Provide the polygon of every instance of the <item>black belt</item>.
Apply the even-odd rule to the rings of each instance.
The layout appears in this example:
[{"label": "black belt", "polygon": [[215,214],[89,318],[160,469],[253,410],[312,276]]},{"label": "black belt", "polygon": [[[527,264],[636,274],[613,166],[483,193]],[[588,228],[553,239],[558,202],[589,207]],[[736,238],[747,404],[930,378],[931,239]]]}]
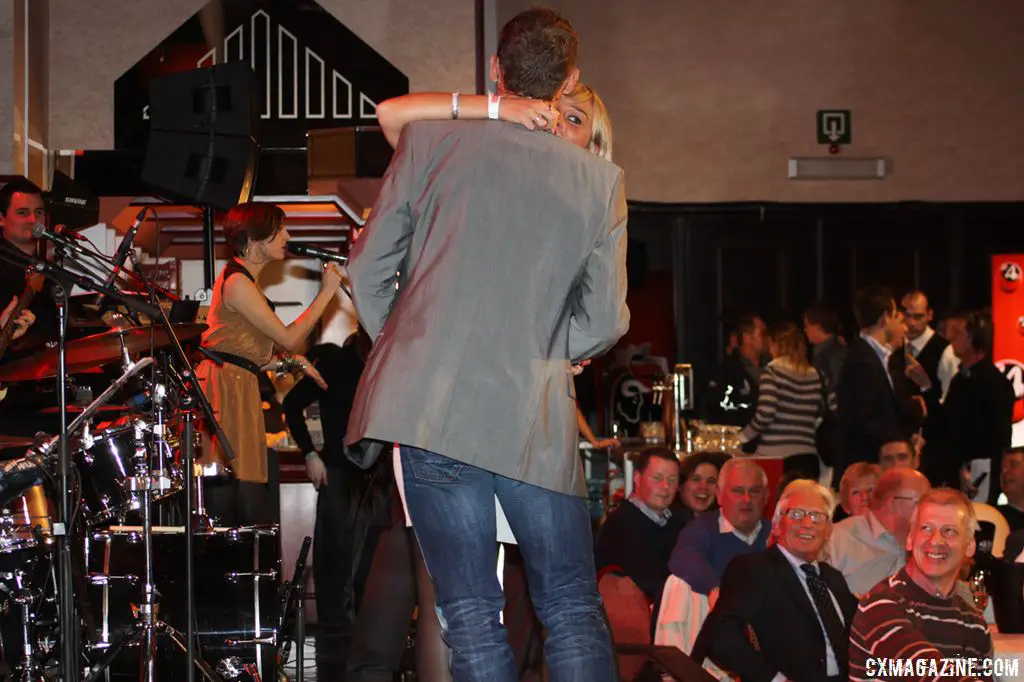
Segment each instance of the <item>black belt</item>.
[{"label": "black belt", "polygon": [[260,366],[256,363],[249,360],[243,357],[221,351],[217,351],[204,347],[200,346],[199,350],[211,360],[220,366],[226,363],[245,369],[258,377],[260,373]]}]

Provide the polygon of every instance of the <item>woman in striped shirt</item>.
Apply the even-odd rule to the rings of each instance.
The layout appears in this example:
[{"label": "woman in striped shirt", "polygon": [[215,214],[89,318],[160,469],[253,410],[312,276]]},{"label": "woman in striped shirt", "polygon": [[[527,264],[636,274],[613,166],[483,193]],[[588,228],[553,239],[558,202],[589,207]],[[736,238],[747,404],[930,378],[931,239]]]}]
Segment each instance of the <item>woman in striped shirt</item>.
[{"label": "woman in striped shirt", "polygon": [[835,409],[834,394],[823,386],[823,378],[808,360],[808,345],[802,332],[792,321],[774,324],[768,331],[768,345],[772,360],[761,374],[756,411],[750,422],[741,433],[741,439],[744,444],[757,440],[755,454],[759,456],[785,458],[783,471],[798,471],[808,478],[819,479],[821,467],[816,445],[816,433],[825,411]]}]

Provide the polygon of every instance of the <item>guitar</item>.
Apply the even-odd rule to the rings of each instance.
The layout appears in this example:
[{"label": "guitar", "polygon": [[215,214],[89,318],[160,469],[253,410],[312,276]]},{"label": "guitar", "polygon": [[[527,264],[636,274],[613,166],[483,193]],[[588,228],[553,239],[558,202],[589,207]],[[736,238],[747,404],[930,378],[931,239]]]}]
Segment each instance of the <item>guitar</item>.
[{"label": "guitar", "polygon": [[[18,327],[16,323],[23,311],[30,305],[33,298],[43,287],[46,277],[40,273],[29,273],[26,277],[26,286],[18,300],[7,323],[0,332],[0,360],[4,356]],[[0,402],[7,396],[7,389],[0,387]]]}]

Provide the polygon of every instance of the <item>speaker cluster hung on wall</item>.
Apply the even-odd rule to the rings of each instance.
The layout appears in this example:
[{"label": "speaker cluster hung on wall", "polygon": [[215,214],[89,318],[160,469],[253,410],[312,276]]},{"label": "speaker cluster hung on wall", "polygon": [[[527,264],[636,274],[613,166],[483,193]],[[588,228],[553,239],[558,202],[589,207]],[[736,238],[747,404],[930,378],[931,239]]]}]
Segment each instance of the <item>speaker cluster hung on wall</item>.
[{"label": "speaker cluster hung on wall", "polygon": [[154,79],[150,84],[150,130],[142,172],[143,181],[163,191],[170,199],[225,210],[249,198],[256,172],[258,147],[254,139],[257,117],[255,75],[247,61],[235,61],[222,65],[176,73]]}]

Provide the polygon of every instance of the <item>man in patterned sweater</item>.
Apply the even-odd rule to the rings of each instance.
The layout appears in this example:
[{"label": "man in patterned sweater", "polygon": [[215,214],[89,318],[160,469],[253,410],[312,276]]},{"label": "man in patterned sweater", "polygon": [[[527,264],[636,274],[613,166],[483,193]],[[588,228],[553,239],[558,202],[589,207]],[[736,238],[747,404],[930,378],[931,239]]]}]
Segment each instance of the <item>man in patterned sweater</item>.
[{"label": "man in patterned sweater", "polygon": [[[849,653],[851,682],[896,677],[918,680],[949,679],[951,668],[945,667],[952,658],[979,660],[973,673],[953,678],[965,681],[992,680],[981,667],[981,659],[992,656],[993,642],[983,616],[954,591],[964,561],[973,555],[976,550],[974,536],[979,525],[971,503],[960,491],[939,487],[923,495],[912,518],[907,544],[911,557],[904,568],[872,589],[862,601],[853,619]],[[913,674],[908,675],[907,661]]]}]

